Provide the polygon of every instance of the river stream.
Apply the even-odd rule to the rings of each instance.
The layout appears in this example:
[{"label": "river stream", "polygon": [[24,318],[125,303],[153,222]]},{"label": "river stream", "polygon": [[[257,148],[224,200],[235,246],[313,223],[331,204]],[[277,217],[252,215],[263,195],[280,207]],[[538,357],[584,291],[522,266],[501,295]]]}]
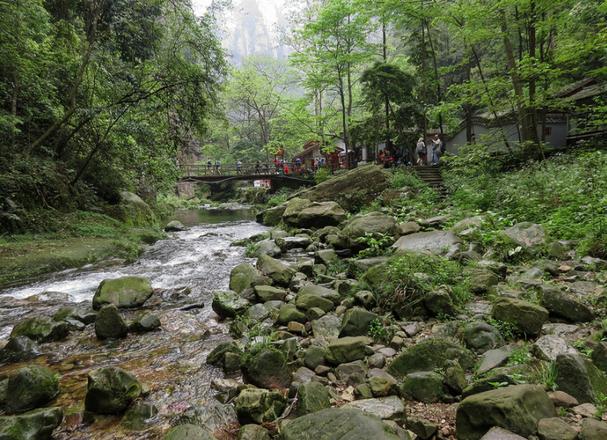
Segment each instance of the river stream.
[{"label": "river stream", "polygon": [[[210,417],[209,425],[222,424],[215,419],[224,417],[221,411],[212,410],[215,401],[211,398],[210,383],[213,378],[222,376],[219,371],[205,364],[206,355],[217,343],[226,338],[226,327],[217,321],[211,307],[212,292],[228,288],[230,270],[236,265],[246,260],[244,248],[230,246],[234,240],[243,239],[264,231],[264,227],[252,221],[252,212],[244,210],[191,210],[178,213],[177,218],[190,227],[187,231],[175,233],[149,247],[135,263],[127,265],[99,265],[52,274],[39,282],[0,292],[0,340],[5,341],[15,323],[22,318],[41,315],[50,316],[62,307],[89,307],[95,290],[103,279],[132,275],[149,277],[156,292],[143,308],[158,315],[162,324],[162,331],[143,334],[130,334],[125,340],[102,342],[95,337],[93,325],[89,325],[82,331],[74,331],[66,341],[42,344],[44,355],[32,361],[46,365],[61,374],[61,392],[54,405],[64,406],[66,417],[56,438],[64,439],[156,439],[175,419],[202,407],[203,417]],[[82,413],[87,371],[103,366],[120,366],[137,376],[150,390],[144,402],[154,403],[160,412],[138,431],[133,431],[120,424],[120,417],[96,417],[92,424]],[[23,365],[23,364],[0,365],[0,377]],[[131,318],[142,310],[123,312],[125,318]]]}]

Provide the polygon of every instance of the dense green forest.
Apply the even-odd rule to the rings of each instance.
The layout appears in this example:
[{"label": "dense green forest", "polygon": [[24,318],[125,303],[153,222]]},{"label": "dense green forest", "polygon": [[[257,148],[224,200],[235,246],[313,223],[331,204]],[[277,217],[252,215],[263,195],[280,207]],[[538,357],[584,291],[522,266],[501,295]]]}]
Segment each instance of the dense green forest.
[{"label": "dense green forest", "polygon": [[[476,112],[484,112],[497,119],[507,113],[514,113],[519,127],[518,140],[509,146],[539,146],[545,139],[534,127],[543,122],[549,110],[579,111],[575,103],[561,99],[558,92],[572,83],[587,78],[604,79],[606,74],[607,40],[607,3],[600,0],[491,0],[413,0],[401,1],[330,0],[307,2],[306,8],[296,2],[291,7],[291,28],[284,31],[284,39],[292,49],[288,61],[254,56],[232,70],[221,100],[222,110],[206,143],[205,154],[211,156],[258,158],[282,145],[292,153],[298,152],[306,140],[320,140],[328,148],[334,147],[336,140],[342,141],[351,149],[374,145],[388,139],[401,146],[412,146],[422,132],[432,129],[446,135],[453,134],[460,126],[470,126]],[[604,125],[606,117],[604,92],[603,97],[590,105],[584,121],[588,128]]]},{"label": "dense green forest", "polygon": [[224,78],[226,67],[224,54],[216,35],[212,8],[204,17],[195,17],[189,1],[173,0],[65,1],[20,0],[0,2],[0,201],[4,206],[3,227],[13,225],[11,214],[16,215],[29,227],[37,227],[41,221],[30,213],[36,209],[59,210],[88,209],[103,201],[115,201],[120,190],[129,190],[153,197],[157,191],[170,191],[177,175],[176,159],[193,138],[204,133],[207,115]]}]

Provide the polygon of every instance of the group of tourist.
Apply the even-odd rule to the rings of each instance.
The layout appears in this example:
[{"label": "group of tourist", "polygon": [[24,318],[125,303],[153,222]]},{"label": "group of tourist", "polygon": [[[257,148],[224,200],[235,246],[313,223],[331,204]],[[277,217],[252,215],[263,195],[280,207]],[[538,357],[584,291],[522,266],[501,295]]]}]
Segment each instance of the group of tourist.
[{"label": "group of tourist", "polygon": [[441,156],[445,153],[445,145],[437,133],[433,138],[431,138],[426,141],[424,137],[420,137],[417,143],[416,148],[417,160],[416,164],[420,166],[427,165],[431,165],[435,166],[439,164]]}]

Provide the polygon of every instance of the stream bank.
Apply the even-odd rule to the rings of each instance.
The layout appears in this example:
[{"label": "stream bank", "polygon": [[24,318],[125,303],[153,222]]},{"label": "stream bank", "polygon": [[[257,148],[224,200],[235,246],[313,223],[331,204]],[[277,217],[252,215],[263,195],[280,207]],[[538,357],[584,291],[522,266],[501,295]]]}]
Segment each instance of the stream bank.
[{"label": "stream bank", "polygon": [[[236,420],[233,412],[211,399],[210,383],[223,374],[204,363],[206,355],[216,344],[225,339],[226,328],[215,320],[211,307],[212,291],[227,289],[231,268],[248,260],[242,248],[229,246],[233,241],[247,238],[264,231],[264,227],[250,220],[253,214],[248,210],[225,211],[189,210],[180,212],[175,216],[189,227],[187,231],[173,233],[152,245],[132,264],[97,265],[55,273],[35,283],[0,291],[0,338],[6,340],[14,324],[32,317],[65,315],[77,311],[89,312],[93,295],[102,280],[130,276],[140,276],[150,279],[154,292],[143,308],[121,311],[122,316],[129,322],[137,319],[138,315],[152,313],[160,319],[161,330],[143,334],[130,334],[126,339],[101,341],[96,338],[93,324],[72,329],[66,340],[39,344],[42,355],[31,361],[6,364],[0,367],[0,377],[9,376],[21,368],[32,363],[46,366],[60,376],[60,394],[52,405],[63,407],[66,418],[56,433],[57,439],[157,439],[177,418],[189,416],[207,418],[210,426],[228,426]],[[106,366],[120,367],[134,374],[146,387],[146,397],[139,402],[154,405],[158,413],[144,422],[138,420],[136,429],[116,416],[96,416],[94,421],[87,417],[83,407],[88,372]]]}]

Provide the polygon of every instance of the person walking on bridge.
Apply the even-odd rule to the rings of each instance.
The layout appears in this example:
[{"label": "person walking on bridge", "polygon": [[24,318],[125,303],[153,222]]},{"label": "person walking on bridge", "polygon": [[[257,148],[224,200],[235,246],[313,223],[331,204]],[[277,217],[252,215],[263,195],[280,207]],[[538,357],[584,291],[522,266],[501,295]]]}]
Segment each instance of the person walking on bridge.
[{"label": "person walking on bridge", "polygon": [[237,174],[241,174],[242,172],[242,163],[239,159],[236,163],[236,170]]},{"label": "person walking on bridge", "polygon": [[221,163],[219,159],[218,158],[215,162],[215,172],[218,176],[220,173]]}]

